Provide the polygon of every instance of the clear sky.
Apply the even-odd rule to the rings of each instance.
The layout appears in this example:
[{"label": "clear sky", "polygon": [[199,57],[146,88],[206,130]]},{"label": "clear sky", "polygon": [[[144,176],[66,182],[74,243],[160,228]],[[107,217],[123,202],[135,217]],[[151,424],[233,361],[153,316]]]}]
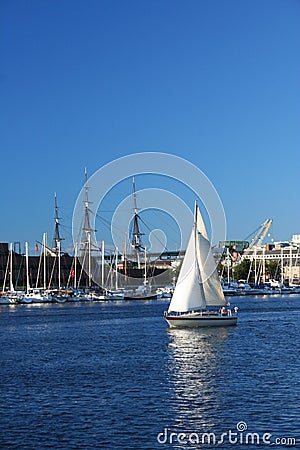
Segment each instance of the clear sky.
[{"label": "clear sky", "polygon": [[274,219],[272,235],[275,239],[290,239],[292,234],[300,233],[299,185],[300,107],[300,2],[296,0],[66,0],[0,0],[0,88],[1,210],[0,241],[29,241],[32,249],[45,230],[51,234],[53,227],[53,193],[57,191],[63,234],[69,240],[73,207],[83,183],[84,166],[91,174],[112,159],[132,153],[146,151],[168,152],[185,158],[198,166],[211,180],[219,193],[225,208],[229,239],[243,239],[269,217]]}]

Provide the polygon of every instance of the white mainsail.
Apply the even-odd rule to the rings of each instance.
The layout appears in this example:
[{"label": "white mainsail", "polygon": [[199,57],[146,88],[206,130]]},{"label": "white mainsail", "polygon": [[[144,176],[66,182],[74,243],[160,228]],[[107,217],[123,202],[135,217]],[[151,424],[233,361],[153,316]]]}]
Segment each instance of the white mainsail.
[{"label": "white mainsail", "polygon": [[194,226],[190,237],[177,282],[176,286],[168,311],[181,312],[205,307],[205,301],[202,282],[201,284],[201,276],[196,254],[196,244],[195,240],[197,232]]},{"label": "white mainsail", "polygon": [[197,228],[198,232],[202,234],[204,238],[208,240],[208,236],[206,228],[201,214],[198,206],[197,202],[195,202],[194,211],[194,220],[197,226]]},{"label": "white mainsail", "polygon": [[226,302],[224,296],[217,271],[216,265],[213,257],[205,226],[197,204],[195,204],[194,224],[176,286],[168,311],[181,312],[190,311],[196,309],[204,308],[207,306],[225,306]]}]

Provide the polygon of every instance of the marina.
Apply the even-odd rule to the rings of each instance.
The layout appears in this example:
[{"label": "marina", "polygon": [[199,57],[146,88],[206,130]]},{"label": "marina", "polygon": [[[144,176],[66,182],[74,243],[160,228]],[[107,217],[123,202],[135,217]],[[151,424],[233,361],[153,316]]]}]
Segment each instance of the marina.
[{"label": "marina", "polygon": [[[141,229],[141,223],[147,227],[140,215],[135,180],[132,178],[132,225],[128,238],[125,232],[124,250],[121,254],[116,246],[114,251],[106,250],[104,241],[97,242],[92,225],[87,174],[85,169],[83,190],[84,198],[82,212],[83,222],[78,234],[79,240],[74,245],[73,256],[63,251],[57,200],[57,193],[54,194],[54,233],[51,247],[47,241],[47,234],[43,233],[42,242],[37,241],[36,246],[39,256],[30,256],[28,242],[24,243],[25,251],[21,252],[20,242],[0,244],[0,284],[2,288],[0,295],[0,306],[20,304],[92,301],[133,300],[171,298],[180,277],[180,271],[186,257],[187,249],[170,250],[165,248],[160,254],[151,254],[143,242],[144,233]],[[294,235],[290,241],[264,244],[264,240],[267,236],[273,221],[269,218],[254,232],[251,241],[221,241],[218,247],[207,250],[211,246],[204,222],[198,207],[199,235],[203,242],[197,251],[197,268],[204,264],[200,262],[209,256],[210,274],[208,283],[200,282],[200,288],[185,287],[181,289],[180,298],[184,293],[194,289],[200,302],[198,306],[204,305],[205,301],[200,299],[206,285],[210,286],[209,296],[220,296],[218,302],[212,301],[213,306],[225,307],[224,297],[241,296],[247,297],[254,296],[298,294],[300,290],[300,235]],[[195,280],[202,277],[198,269]],[[235,279],[239,275],[243,275],[246,279]],[[231,317],[228,323],[233,323],[235,319]]]}]

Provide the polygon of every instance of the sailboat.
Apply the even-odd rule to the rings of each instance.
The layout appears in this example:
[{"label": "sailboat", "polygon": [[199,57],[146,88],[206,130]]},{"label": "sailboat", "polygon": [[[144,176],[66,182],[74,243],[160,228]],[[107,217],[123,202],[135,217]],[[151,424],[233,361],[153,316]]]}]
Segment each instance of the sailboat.
[{"label": "sailboat", "polygon": [[168,309],[165,313],[164,316],[170,327],[203,327],[226,326],[235,325],[237,322],[237,306],[233,312],[227,306],[217,271],[216,265],[212,254],[210,244],[202,217],[197,203],[195,203],[194,220],[193,226],[173,296]]},{"label": "sailboat", "polygon": [[22,295],[19,301],[21,303],[29,304],[30,303],[45,303],[49,301],[49,297],[46,295],[42,295],[40,289],[36,288],[31,288],[30,286],[29,273],[29,261],[28,246],[28,242],[25,242],[25,250],[26,272],[26,294]]},{"label": "sailboat", "polygon": [[55,227],[54,232],[52,253],[54,254],[54,260],[53,264],[52,271],[49,283],[49,287],[50,287],[55,266],[57,259],[57,289],[52,290],[50,294],[51,300],[57,303],[63,303],[67,301],[68,297],[68,291],[62,289],[61,282],[61,241],[64,239],[60,236],[59,225],[60,225],[58,213],[57,196],[54,192],[54,197]]},{"label": "sailboat", "polygon": [[[9,255],[8,257],[6,270],[4,279],[3,288],[3,292],[0,293],[0,305],[14,304],[18,303],[19,299],[18,295],[15,290],[14,288],[13,281],[13,247],[11,242],[10,244]],[[5,289],[6,283],[7,272],[9,272],[9,289],[8,293]]]}]

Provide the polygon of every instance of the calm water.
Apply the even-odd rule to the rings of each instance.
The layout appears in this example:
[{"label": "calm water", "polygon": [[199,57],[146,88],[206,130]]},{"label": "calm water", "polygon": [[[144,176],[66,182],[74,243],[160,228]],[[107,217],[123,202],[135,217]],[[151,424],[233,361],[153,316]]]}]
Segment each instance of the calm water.
[{"label": "calm water", "polygon": [[[4,307],[0,308],[1,354],[0,449],[117,449],[212,448],[207,442],[197,445],[197,439],[201,441],[204,432],[215,433],[217,448],[259,448],[244,442],[243,426],[249,432],[259,434],[260,444],[264,433],[271,433],[271,437],[266,439],[274,444],[276,438],[283,438],[282,443],[275,448],[285,448],[285,438],[296,437],[299,449],[300,347],[300,296],[283,297],[245,298],[231,298],[232,305],[238,304],[240,311],[239,325],[235,327],[203,330],[170,330],[161,316],[169,303],[165,301],[132,302]],[[222,442],[221,435],[230,431],[238,434],[224,437]],[[240,443],[232,443],[236,436]]]}]

